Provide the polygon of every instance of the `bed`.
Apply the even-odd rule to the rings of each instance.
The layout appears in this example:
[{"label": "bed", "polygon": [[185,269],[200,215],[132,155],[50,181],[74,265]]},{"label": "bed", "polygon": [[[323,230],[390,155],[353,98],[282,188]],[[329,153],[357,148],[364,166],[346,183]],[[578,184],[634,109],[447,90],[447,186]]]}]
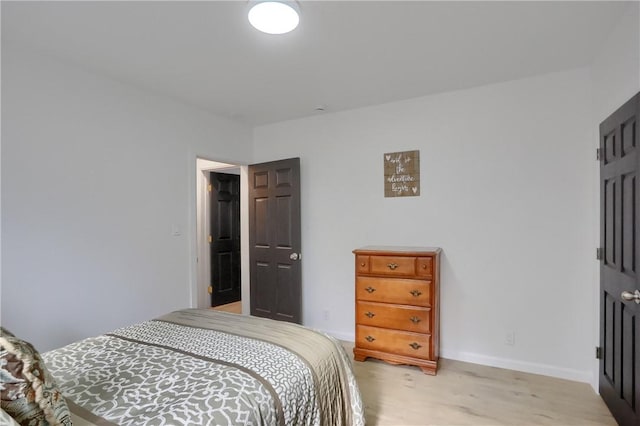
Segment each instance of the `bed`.
[{"label": "bed", "polygon": [[360,393],[352,371],[350,361],[339,342],[328,335],[294,324],[210,310],[188,309],[174,312],[153,320],[122,328],[107,334],[83,340],[43,354],[42,360],[61,393],[71,415],[59,415],[60,424],[135,425],[364,425],[364,413]]}]

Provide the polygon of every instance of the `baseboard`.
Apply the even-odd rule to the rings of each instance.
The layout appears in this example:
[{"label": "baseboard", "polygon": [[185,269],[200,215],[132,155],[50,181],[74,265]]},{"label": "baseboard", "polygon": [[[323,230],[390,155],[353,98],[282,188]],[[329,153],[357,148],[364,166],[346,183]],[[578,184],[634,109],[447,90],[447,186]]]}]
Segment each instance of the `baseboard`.
[{"label": "baseboard", "polygon": [[591,384],[593,379],[592,372],[566,368],[545,364],[527,362],[505,358],[493,357],[480,354],[467,352],[447,351],[441,349],[440,357],[443,358],[467,362],[500,368],[535,374],[543,375]]},{"label": "baseboard", "polygon": [[593,374],[591,375],[590,384],[596,394],[599,394],[599,360],[594,360],[592,364],[593,366]]},{"label": "baseboard", "polygon": [[[529,373],[542,375],[586,383],[590,385],[597,392],[597,385],[594,387],[594,379],[591,371],[587,371],[565,368],[546,364],[527,362],[512,359],[488,356],[476,353],[452,351],[448,351],[441,348],[439,357],[460,361]],[[342,341],[355,342],[355,335],[352,333],[341,332],[329,330],[321,330],[324,332]]]}]

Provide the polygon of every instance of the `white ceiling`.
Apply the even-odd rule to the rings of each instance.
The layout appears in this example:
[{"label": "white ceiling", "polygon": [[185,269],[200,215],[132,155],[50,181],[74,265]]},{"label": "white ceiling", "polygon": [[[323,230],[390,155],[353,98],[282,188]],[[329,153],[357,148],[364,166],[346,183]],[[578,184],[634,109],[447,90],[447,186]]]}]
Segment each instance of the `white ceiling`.
[{"label": "white ceiling", "polygon": [[257,125],[317,114],[316,106],[325,105],[327,111],[337,111],[470,87],[588,65],[629,4],[621,2],[559,1],[538,2],[332,1],[301,1],[301,25],[292,33],[277,36],[262,34],[250,27],[246,18],[246,0],[233,1],[99,2],[2,2],[2,41],[37,49],[122,81],[134,84],[251,125]]}]

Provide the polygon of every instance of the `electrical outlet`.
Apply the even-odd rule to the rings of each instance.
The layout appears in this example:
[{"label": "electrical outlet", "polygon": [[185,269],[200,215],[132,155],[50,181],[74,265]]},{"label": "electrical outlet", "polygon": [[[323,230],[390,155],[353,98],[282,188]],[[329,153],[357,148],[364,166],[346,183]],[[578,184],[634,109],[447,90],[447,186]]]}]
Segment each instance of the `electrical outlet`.
[{"label": "electrical outlet", "polygon": [[505,336],[505,345],[512,346],[516,345],[515,344],[515,332],[511,331],[513,332],[508,332]]},{"label": "electrical outlet", "polygon": [[329,310],[323,310],[323,319],[326,321],[330,320],[329,319]]}]

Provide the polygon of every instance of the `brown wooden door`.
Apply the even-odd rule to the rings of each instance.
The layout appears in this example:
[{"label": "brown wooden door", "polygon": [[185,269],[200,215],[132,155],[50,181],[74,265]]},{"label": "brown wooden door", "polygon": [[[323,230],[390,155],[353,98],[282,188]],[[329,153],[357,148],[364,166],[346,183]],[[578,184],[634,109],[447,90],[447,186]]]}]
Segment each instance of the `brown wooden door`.
[{"label": "brown wooden door", "polygon": [[301,271],[300,258],[301,240],[300,217],[300,158],[294,158],[249,166],[249,183],[250,273],[250,302],[252,315],[297,323],[301,323]]},{"label": "brown wooden door", "polygon": [[210,217],[211,241],[210,245],[211,261],[211,307],[239,301],[241,293],[240,264],[240,179],[239,175],[211,172],[210,177],[211,188],[210,197],[211,202]]},{"label": "brown wooden door", "polygon": [[601,158],[600,175],[601,243],[604,251],[600,269],[600,325],[600,343],[602,351],[599,373],[599,392],[620,425],[640,425],[640,306],[634,298],[634,292],[640,300],[639,274],[640,254],[639,240],[640,222],[638,218],[640,211],[640,184],[638,180],[640,164],[639,133],[638,123],[640,119],[640,92],[615,112],[600,125],[600,152]]}]

